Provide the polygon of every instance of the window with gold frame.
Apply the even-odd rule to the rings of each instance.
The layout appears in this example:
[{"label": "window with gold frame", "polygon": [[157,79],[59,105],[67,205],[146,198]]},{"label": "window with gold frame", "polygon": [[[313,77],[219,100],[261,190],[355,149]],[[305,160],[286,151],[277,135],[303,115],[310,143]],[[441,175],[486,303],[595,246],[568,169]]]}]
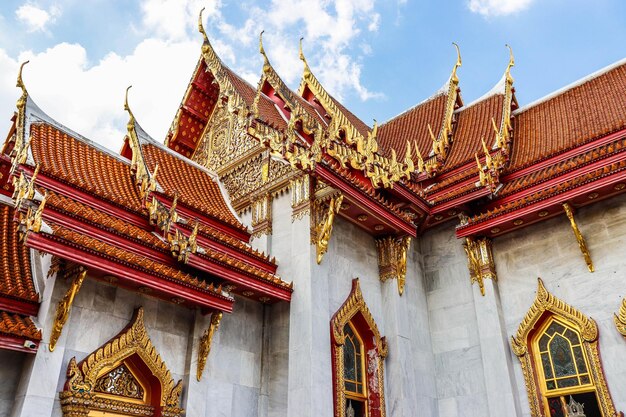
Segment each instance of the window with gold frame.
[{"label": "window with gold frame", "polygon": [[[520,360],[527,390],[530,409],[532,417],[567,417],[571,415],[584,415],[588,417],[612,417],[617,416],[602,369],[598,348],[598,331],[596,322],[554,296],[547,291],[541,279],[539,279],[536,298],[520,325],[516,334],[512,339],[512,349]],[[584,414],[573,414],[573,410],[582,411]]]},{"label": "window with gold frame", "polygon": [[384,359],[388,353],[385,338],[381,336],[370,312],[366,305],[361,292],[358,279],[354,279],[352,283],[352,289],[350,294],[339,310],[334,314],[331,320],[331,348],[333,372],[334,412],[334,417],[385,417],[384,374]]}]

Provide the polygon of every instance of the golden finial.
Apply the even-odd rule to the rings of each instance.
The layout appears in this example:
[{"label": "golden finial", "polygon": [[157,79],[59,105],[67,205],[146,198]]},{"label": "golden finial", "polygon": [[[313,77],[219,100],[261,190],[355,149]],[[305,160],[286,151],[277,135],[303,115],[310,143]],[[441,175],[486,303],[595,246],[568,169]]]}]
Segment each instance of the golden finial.
[{"label": "golden finial", "polygon": [[420,152],[416,141],[414,141],[414,147],[418,162],[418,172],[420,172],[421,173],[424,169],[424,161]]},{"label": "golden finial", "polygon": [[427,127],[429,134],[433,143],[436,142],[436,139],[433,132],[430,124],[428,124]]},{"label": "golden finial", "polygon": [[263,45],[263,35],[264,31],[263,29],[260,33],[259,38],[259,51],[262,55],[264,59],[264,64],[263,69],[264,73],[270,69],[270,65],[269,60],[265,52]]},{"label": "golden finial", "polygon": [[484,151],[486,155],[489,155],[489,151],[485,141],[483,136],[483,138],[481,138],[482,146]]},{"label": "golden finial", "polygon": [[454,66],[452,71],[451,80],[455,82],[458,82],[458,78],[456,74],[458,68],[462,66],[462,62],[460,52],[459,46],[455,43],[454,42],[452,43],[456,49],[457,55],[457,60]]},{"label": "golden finial", "polygon": [[201,34],[202,34],[204,39],[204,43],[208,43],[209,42],[208,37],[204,28],[203,25],[202,15],[205,8],[203,7],[200,11],[198,19],[198,29]]},{"label": "golden finial", "polygon": [[477,165],[479,171],[482,171],[482,166],[481,164],[477,153],[475,153],[475,157]]},{"label": "golden finial", "polygon": [[504,45],[509,49],[510,56],[509,61],[505,72],[506,76],[506,77],[508,81],[513,82],[513,79],[510,73],[511,68],[515,65],[514,57],[511,46],[507,44]]},{"label": "golden finial", "polygon": [[27,94],[27,91],[22,79],[22,75],[23,67],[30,62],[29,61],[28,59],[27,61],[23,62],[20,66],[17,79],[17,83],[16,86],[22,89],[23,94]]},{"label": "golden finial", "polygon": [[377,121],[376,119],[373,119],[374,122],[371,134],[372,139],[377,137],[378,126]]},{"label": "golden finial", "polygon": [[303,52],[302,42],[304,38],[302,36],[299,41],[299,58],[304,64],[304,76],[311,74],[310,68],[306,59]]},{"label": "golden finial", "polygon": [[134,119],[135,121],[134,115],[131,110],[128,103],[128,93],[129,91],[132,87],[132,85],[129,85],[126,90],[125,97],[124,106],[124,110],[128,112],[130,117],[129,124],[129,126],[132,122],[132,126],[134,129]]}]

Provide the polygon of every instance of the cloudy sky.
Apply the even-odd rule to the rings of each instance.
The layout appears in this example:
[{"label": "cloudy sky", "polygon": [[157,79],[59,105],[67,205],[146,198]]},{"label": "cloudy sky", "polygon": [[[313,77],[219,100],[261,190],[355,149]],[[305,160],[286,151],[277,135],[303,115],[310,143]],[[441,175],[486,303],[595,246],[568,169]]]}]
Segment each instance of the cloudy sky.
[{"label": "cloudy sky", "polygon": [[258,52],[258,32],[265,29],[265,48],[275,68],[292,88],[297,88],[302,69],[297,52],[298,39],[304,35],[307,60],[329,92],[342,99],[347,106],[370,125],[374,118],[382,122],[430,96],[446,81],[456,57],[451,42],[459,43],[464,63],[458,74],[465,103],[482,95],[498,81],[509,59],[505,43],[512,45],[517,62],[513,72],[518,100],[523,105],[626,56],[626,3],[622,0],[283,0],[258,1],[244,0],[2,0],[0,7],[0,121],[0,128],[7,130],[19,91],[14,87],[19,62],[31,59],[23,75],[30,94],[43,110],[63,124],[115,150],[119,150],[127,119],[122,109],[124,88],[132,83],[131,105],[142,126],[156,139],[163,140],[200,53],[201,37],[196,31],[197,11],[206,6],[205,24],[210,39],[224,61],[256,86],[263,62]]}]

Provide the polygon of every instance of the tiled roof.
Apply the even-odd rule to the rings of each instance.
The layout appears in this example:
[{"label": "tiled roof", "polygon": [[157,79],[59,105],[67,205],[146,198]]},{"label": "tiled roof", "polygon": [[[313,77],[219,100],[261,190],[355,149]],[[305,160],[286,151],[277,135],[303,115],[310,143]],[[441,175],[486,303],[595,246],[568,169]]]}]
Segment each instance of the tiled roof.
[{"label": "tiled roof", "polygon": [[475,159],[475,152],[480,156],[484,155],[481,140],[483,137],[489,149],[494,141],[494,132],[491,119],[494,118],[497,126],[500,125],[504,100],[504,96],[500,94],[496,94],[490,96],[479,102],[467,107],[461,108],[458,112],[457,126],[453,135],[454,140],[444,166],[443,171],[448,171],[465,164]]},{"label": "tiled roof", "polygon": [[[287,124],[276,108],[273,101],[263,94],[262,93],[258,104],[259,118],[265,123],[279,130],[284,130],[287,128]],[[248,83],[227,67],[224,67],[225,71],[234,87],[242,98],[251,109],[257,92],[255,88]]]},{"label": "tiled roof", "polygon": [[152,233],[139,227],[75,201],[69,198],[48,190],[47,194],[46,207],[52,207],[57,210],[79,218],[86,222],[111,231],[119,235],[158,249],[169,252],[170,246],[164,242]]},{"label": "tiled roof", "polygon": [[4,311],[0,311],[0,334],[5,334],[22,338],[26,338],[35,341],[39,341],[42,339],[41,330],[37,329],[37,328],[30,317],[17,314],[8,313]]},{"label": "tiled roof", "polygon": [[10,297],[30,302],[38,302],[38,295],[34,286],[31,267],[30,250],[20,242],[17,229],[17,223],[13,221],[15,212],[13,208],[4,204],[0,204],[0,221],[1,225],[0,248],[0,294]]},{"label": "tiled roof", "polygon": [[157,181],[162,187],[165,193],[172,198],[178,193],[178,201],[206,215],[220,220],[240,230],[246,230],[244,226],[237,220],[229,208],[217,182],[211,176],[208,172],[196,166],[192,162],[171,154],[165,150],[153,144],[143,144],[142,153],[150,171],[154,172],[155,166],[159,165]]},{"label": "tiled roof", "polygon": [[234,249],[248,254],[260,260],[270,262],[269,257],[264,253],[252,248],[251,246],[238,239],[232,237],[216,229],[200,223],[198,229],[200,233],[210,239],[221,243]]},{"label": "tiled roof", "polygon": [[511,172],[560,152],[577,146],[604,135],[626,128],[626,64],[623,64],[549,99],[515,114],[513,145],[509,170]]},{"label": "tiled roof", "polygon": [[136,212],[141,212],[142,206],[137,187],[133,183],[130,173],[130,165],[115,157],[99,149],[69,135],[46,123],[31,124],[31,144],[33,156],[36,163],[41,165],[41,172],[61,180],[87,192]]},{"label": "tiled roof", "polygon": [[122,249],[56,224],[50,223],[54,236],[84,248],[100,253],[102,257],[107,257],[117,262],[128,265],[154,275],[160,276],[168,280],[177,282],[204,290],[220,297],[224,297],[212,284],[208,284],[204,281],[197,278],[178,269]]},{"label": "tiled roof", "polygon": [[406,151],[406,142],[409,141],[412,149],[412,157],[416,162],[416,157],[413,143],[417,143],[420,152],[425,160],[432,148],[432,140],[428,132],[429,123],[436,137],[438,134],[445,115],[447,96],[446,94],[440,94],[422,103],[388,121],[379,127],[377,136],[382,153],[387,156],[390,156],[390,150],[394,149],[399,158],[403,158]]}]

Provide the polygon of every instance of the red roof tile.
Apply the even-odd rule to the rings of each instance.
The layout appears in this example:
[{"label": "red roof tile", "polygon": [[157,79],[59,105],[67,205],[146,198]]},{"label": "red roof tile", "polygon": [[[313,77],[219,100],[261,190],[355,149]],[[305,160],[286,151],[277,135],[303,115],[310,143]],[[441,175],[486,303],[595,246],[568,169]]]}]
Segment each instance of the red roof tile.
[{"label": "red roof tile", "polygon": [[406,142],[409,141],[412,149],[412,157],[416,163],[416,157],[414,147],[416,142],[424,159],[427,159],[429,153],[432,149],[432,140],[428,132],[429,123],[435,136],[437,137],[445,115],[447,96],[446,94],[441,94],[430,99],[397,116],[380,126],[378,130],[378,138],[380,150],[383,155],[387,156],[391,155],[391,149],[394,149],[399,158],[403,158],[406,151]]},{"label": "red roof tile", "polygon": [[504,96],[500,94],[496,94],[489,97],[468,107],[461,108],[458,113],[457,126],[453,135],[453,142],[451,149],[444,166],[443,171],[448,171],[465,164],[475,159],[475,153],[478,153],[479,157],[484,154],[481,141],[482,137],[489,148],[493,144],[495,132],[494,132],[491,119],[494,118],[497,125],[500,125],[504,100]]},{"label": "red roof tile", "polygon": [[0,255],[0,294],[29,302],[38,302],[38,296],[33,281],[30,256],[30,249],[19,242],[19,238],[17,228],[17,223],[13,221],[15,212],[13,208],[4,204],[0,204],[0,222],[1,226]]},{"label": "red roof tile", "polygon": [[0,334],[5,334],[22,338],[30,339],[34,341],[39,341],[42,339],[41,330],[37,329],[30,317],[17,314],[8,313],[4,311],[0,311]]},{"label": "red roof tile", "polygon": [[41,165],[41,172],[61,180],[83,190],[135,212],[141,212],[143,207],[137,189],[132,180],[130,172],[130,165],[98,148],[73,137],[48,124],[38,123],[31,125],[31,148],[36,163]]},{"label": "red roof tile", "polygon": [[178,201],[198,211],[207,216],[218,219],[240,230],[247,230],[235,217],[229,208],[218,184],[207,171],[198,167],[192,162],[170,153],[153,144],[143,144],[142,153],[150,171],[154,172],[155,166],[159,165],[157,181],[163,188],[164,192],[172,198],[178,193]]},{"label": "red roof tile", "polygon": [[556,96],[515,114],[513,145],[509,170],[511,172],[560,152],[577,146],[610,133],[626,128],[626,63],[588,81],[567,90]]}]

